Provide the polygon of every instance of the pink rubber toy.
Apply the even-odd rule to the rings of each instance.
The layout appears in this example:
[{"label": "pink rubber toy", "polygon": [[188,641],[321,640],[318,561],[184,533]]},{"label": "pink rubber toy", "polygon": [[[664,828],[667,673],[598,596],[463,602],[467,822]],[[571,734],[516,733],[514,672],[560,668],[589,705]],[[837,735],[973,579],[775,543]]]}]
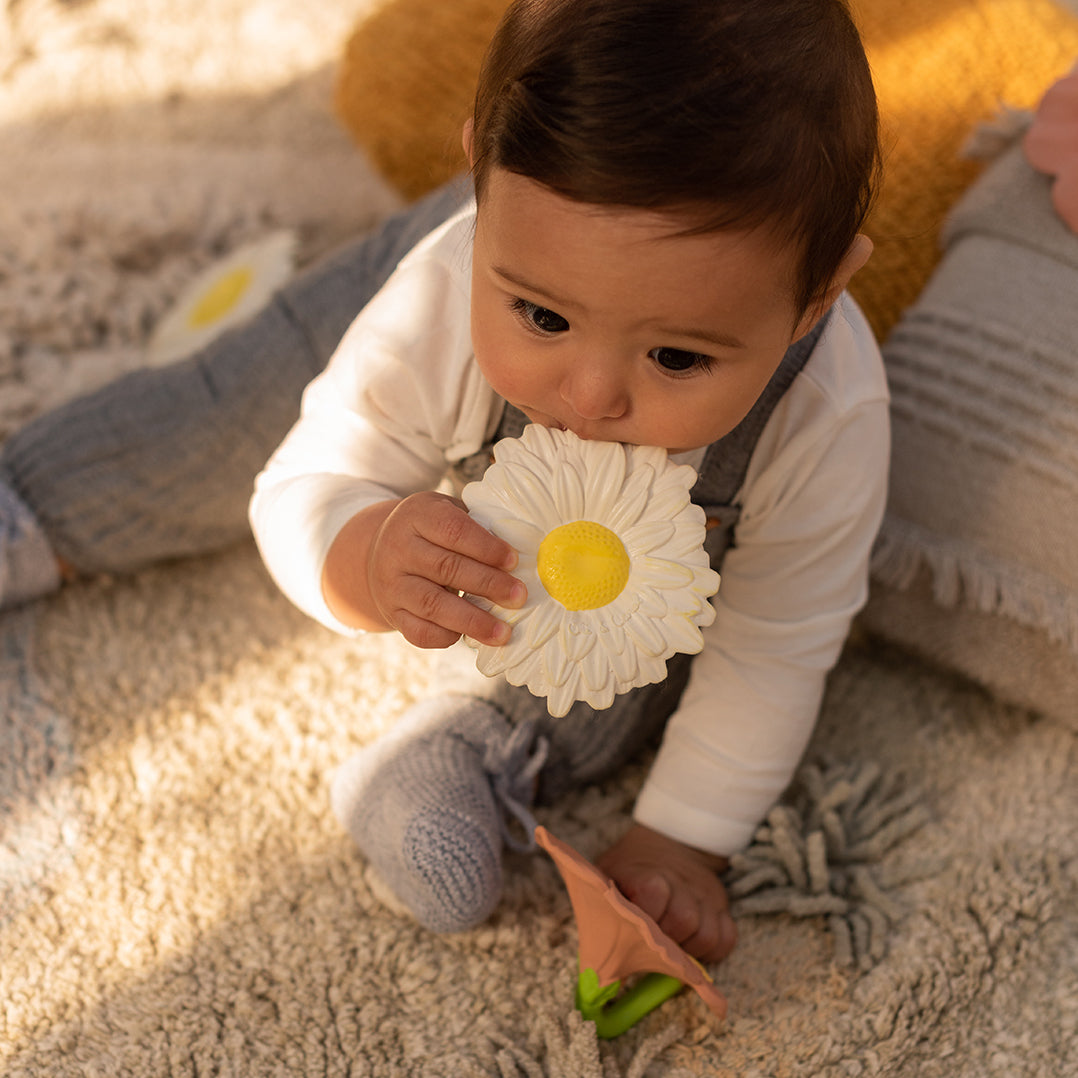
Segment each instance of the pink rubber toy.
[{"label": "pink rubber toy", "polygon": [[[567,887],[578,928],[580,973],[576,1001],[584,1017],[595,1022],[600,1038],[616,1037],[687,984],[692,988],[719,1019],[726,1017],[727,1002],[703,967],[679,947],[645,912],[624,897],[613,882],[569,845],[539,825],[534,833],[537,843],[552,857]],[[648,975],[619,996],[622,980],[640,972]]]}]

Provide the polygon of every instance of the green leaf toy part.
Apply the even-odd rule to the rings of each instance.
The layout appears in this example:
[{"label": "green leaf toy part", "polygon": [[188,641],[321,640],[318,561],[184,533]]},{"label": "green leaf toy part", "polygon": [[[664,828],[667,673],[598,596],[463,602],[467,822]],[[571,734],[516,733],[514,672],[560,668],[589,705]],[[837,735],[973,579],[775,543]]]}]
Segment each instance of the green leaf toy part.
[{"label": "green leaf toy part", "polygon": [[649,1013],[682,990],[685,984],[676,977],[661,973],[649,973],[629,989],[619,994],[622,982],[616,981],[604,987],[600,986],[597,973],[592,968],[582,968],[579,975],[576,996],[576,1006],[586,1020],[594,1022],[597,1034],[602,1039],[611,1039],[624,1033]]},{"label": "green leaf toy part", "polygon": [[[594,1021],[598,1035],[606,1040],[618,1036],[686,986],[691,987],[718,1018],[726,1018],[727,1003],[704,968],[667,936],[650,916],[626,898],[609,878],[567,844],[539,825],[535,831],[536,842],[552,857],[566,886],[578,928],[580,972],[576,992],[576,1005],[586,1019]],[[622,980],[636,974],[647,974],[622,993]]]}]

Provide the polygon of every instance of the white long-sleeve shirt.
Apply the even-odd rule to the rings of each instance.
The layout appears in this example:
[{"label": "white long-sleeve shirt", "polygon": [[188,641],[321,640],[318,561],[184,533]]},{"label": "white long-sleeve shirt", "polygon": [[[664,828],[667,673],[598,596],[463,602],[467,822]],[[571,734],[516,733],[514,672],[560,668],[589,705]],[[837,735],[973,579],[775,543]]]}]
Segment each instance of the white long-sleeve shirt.
[{"label": "white long-sleeve shirt", "polygon": [[[809,362],[773,411],[752,456],[741,494],[736,543],[725,555],[714,623],[704,630],[705,643],[633,812],[637,821],[700,849],[726,855],[743,847],[790,780],[814,726],[826,674],[838,656],[852,618],[867,597],[868,557],[884,508],[889,449],[888,398],[882,360],[869,327],[851,298],[842,296]],[[474,203],[418,244],[352,324],[326,369],[305,391],[300,418],[258,478],[251,504],[251,523],[265,563],[281,589],[300,608],[329,628],[355,635],[331,614],[321,592],[322,565],[335,536],[352,515],[370,504],[438,487],[451,463],[475,453],[496,431],[505,403],[485,381],[474,359],[470,338],[470,282]],[[699,467],[704,449],[674,459]]]}]

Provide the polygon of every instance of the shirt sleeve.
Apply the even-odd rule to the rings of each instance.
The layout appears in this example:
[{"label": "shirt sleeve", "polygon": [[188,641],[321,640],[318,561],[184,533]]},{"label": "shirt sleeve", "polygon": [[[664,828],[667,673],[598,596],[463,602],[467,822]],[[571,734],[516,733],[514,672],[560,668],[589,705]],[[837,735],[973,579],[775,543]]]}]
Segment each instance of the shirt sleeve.
[{"label": "shirt sleeve", "polygon": [[867,598],[869,554],[884,510],[890,445],[887,393],[878,353],[865,326],[851,333],[847,323],[833,348],[861,347],[869,373],[856,388],[842,370],[821,382],[806,368],[771,417],[749,464],[735,545],[724,560],[714,622],[705,632],[705,648],[694,662],[689,682],[634,809],[635,820],[692,846],[726,856],[744,847],[791,779],[815,725],[826,674],[836,661],[852,619]]},{"label": "shirt sleeve", "polygon": [[329,612],[321,591],[322,566],[334,538],[351,517],[371,504],[435,488],[446,473],[447,462],[477,450],[497,420],[498,401],[476,367],[470,344],[468,276],[460,233],[464,225],[451,226],[439,244],[406,260],[354,321],[328,365],[303,394],[300,418],[257,478],[249,518],[263,560],[278,586],[299,608],[329,628],[355,636]]}]

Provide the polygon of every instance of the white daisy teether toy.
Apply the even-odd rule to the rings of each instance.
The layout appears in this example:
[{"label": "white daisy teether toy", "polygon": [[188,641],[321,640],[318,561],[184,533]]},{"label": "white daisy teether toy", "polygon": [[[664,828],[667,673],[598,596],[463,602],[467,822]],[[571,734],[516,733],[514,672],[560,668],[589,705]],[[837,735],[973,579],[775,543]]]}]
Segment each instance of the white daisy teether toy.
[{"label": "white daisy teether toy", "polygon": [[509,643],[499,648],[468,641],[477,650],[476,667],[487,676],[505,675],[508,681],[546,699],[550,715],[561,718],[577,700],[599,710],[609,707],[616,695],[666,678],[666,662],[676,651],[694,655],[704,647],[701,629],[712,622],[716,613],[708,600],[720,584],[704,549],[705,521],[703,510],[689,499],[697,475],[690,466],[674,464],[663,449],[581,439],[571,433],[531,424],[519,439],[503,439],[494,447],[494,461],[482,480],[468,484],[461,495],[473,518],[518,550],[519,562],[515,573],[528,587],[528,602],[519,610],[510,610],[476,597],[471,599],[514,627]]}]

